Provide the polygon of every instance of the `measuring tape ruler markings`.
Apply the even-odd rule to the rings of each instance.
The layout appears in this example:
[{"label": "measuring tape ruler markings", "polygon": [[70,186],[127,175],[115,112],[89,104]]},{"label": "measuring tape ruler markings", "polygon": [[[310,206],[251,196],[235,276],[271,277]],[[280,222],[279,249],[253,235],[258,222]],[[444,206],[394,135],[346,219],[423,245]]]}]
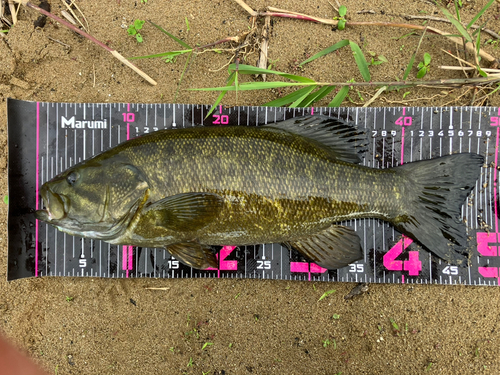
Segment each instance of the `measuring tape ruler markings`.
[{"label": "measuring tape ruler markings", "polygon": [[[36,223],[34,275],[126,277],[245,277],[337,281],[497,284],[499,271],[497,263],[499,239],[497,212],[497,193],[498,129],[500,114],[491,115],[491,110],[479,108],[381,108],[372,109],[350,108],[333,111],[329,108],[290,109],[280,108],[238,107],[224,109],[220,106],[209,119],[204,119],[209,107],[196,105],[95,104],[25,103],[36,106],[36,207],[41,206],[37,191],[45,181],[78,162],[128,139],[159,129],[192,126],[192,124],[215,125],[237,124],[243,126],[270,123],[287,118],[314,113],[353,119],[360,126],[371,132],[372,141],[363,163],[368,166],[386,168],[408,162],[459,151],[470,151],[485,154],[487,162],[495,144],[494,168],[486,168],[476,187],[473,202],[465,205],[464,215],[469,225],[478,230],[477,215],[478,204],[483,211],[481,220],[487,225],[495,228],[496,232],[478,231],[477,248],[471,267],[461,269],[434,261],[429,253],[417,248],[409,238],[404,238],[388,224],[375,219],[357,219],[343,223],[353,227],[360,237],[365,251],[365,259],[342,269],[330,271],[305,261],[300,255],[282,248],[277,244],[237,247],[224,246],[219,252],[220,266],[218,270],[199,271],[190,269],[174,259],[163,249],[145,249],[129,246],[117,247],[103,242],[72,237],[42,223]],[[497,131],[485,130],[482,123],[488,123],[489,128]],[[481,111],[489,111],[484,122]]]}]

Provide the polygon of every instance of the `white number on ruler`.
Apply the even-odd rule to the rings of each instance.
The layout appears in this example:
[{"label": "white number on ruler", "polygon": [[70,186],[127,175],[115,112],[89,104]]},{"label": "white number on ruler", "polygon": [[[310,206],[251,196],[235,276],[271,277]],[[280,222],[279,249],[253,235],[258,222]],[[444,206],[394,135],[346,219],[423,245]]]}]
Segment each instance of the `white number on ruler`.
[{"label": "white number on ruler", "polygon": [[84,258],[80,258],[79,261],[79,267],[81,268],[85,268],[87,265],[87,260]]},{"label": "white number on ruler", "polygon": [[175,260],[169,260],[168,263],[169,268],[172,269],[178,269],[179,267],[179,261]]},{"label": "white number on ruler", "polygon": [[363,273],[364,271],[364,264],[350,264],[349,267],[349,272],[354,273]]},{"label": "white number on ruler", "polygon": [[270,269],[271,267],[271,261],[265,261],[257,260],[257,269]]},{"label": "white number on ruler", "polygon": [[443,269],[442,273],[448,275],[458,275],[458,266],[447,266]]},{"label": "white number on ruler", "polygon": [[[144,127],[144,133],[149,133],[150,128],[148,127]],[[153,127],[153,131],[157,131],[160,129],[157,127]],[[139,133],[140,131],[139,127],[136,127],[136,133]]]}]

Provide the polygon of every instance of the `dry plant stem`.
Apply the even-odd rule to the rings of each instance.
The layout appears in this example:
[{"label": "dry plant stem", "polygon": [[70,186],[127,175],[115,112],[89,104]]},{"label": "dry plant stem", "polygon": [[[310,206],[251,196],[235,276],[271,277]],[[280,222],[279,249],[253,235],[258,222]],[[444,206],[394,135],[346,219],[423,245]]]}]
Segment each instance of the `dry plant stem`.
[{"label": "dry plant stem", "polygon": [[371,105],[387,88],[387,86],[383,86],[363,105],[363,107],[367,107]]},{"label": "dry plant stem", "polygon": [[410,102],[420,101],[425,100],[432,100],[436,98],[441,98],[445,97],[449,95],[449,93],[445,93],[447,94],[436,94],[430,97],[428,97],[420,98],[422,97],[410,99],[405,99],[402,101],[392,101],[382,97],[381,99],[387,103],[392,104],[406,104]]},{"label": "dry plant stem", "polygon": [[[447,19],[430,16],[421,16],[407,15],[402,16],[407,20],[420,19],[436,21],[439,22],[450,23],[452,22]],[[484,28],[480,30],[490,35],[495,38],[500,40],[500,35],[489,29]],[[471,28],[475,29],[479,29],[481,27],[477,25],[472,25]],[[463,24],[464,27],[467,24]]]},{"label": "dry plant stem", "polygon": [[457,56],[456,56],[449,52],[441,48],[441,51],[445,53],[454,58],[461,63],[465,64],[476,69],[476,67],[472,64],[464,60]]},{"label": "dry plant stem", "polygon": [[[438,68],[445,70],[477,70],[477,68],[475,67],[469,67],[449,66],[438,66]],[[500,70],[498,69],[496,69],[482,68],[483,71],[487,73],[491,73],[500,74]]]},{"label": "dry plant stem", "polygon": [[239,35],[235,37],[228,37],[212,43],[202,46],[194,48],[195,51],[199,51],[210,48],[217,45],[229,42],[238,42],[240,39]]},{"label": "dry plant stem", "polygon": [[237,3],[243,8],[252,16],[254,16],[254,17],[258,15],[259,14],[255,11],[244,2],[245,1],[239,0],[233,0]]},{"label": "dry plant stem", "polygon": [[336,26],[339,22],[336,20],[326,19],[307,15],[305,14],[289,11],[277,8],[272,7],[268,7],[269,12],[257,12],[257,15],[264,16],[271,16],[278,17],[291,18],[310,21],[315,22],[332,25]]},{"label": "dry plant stem", "polygon": [[29,7],[62,24],[83,36],[112,54],[116,58],[122,62],[122,63],[130,68],[146,80],[153,85],[157,85],[156,81],[155,81],[145,73],[143,72],[124,57],[118,52],[109,47],[92,36],[76,27],[70,23],[64,20],[59,17],[52,14],[31,3],[26,1],[21,1],[24,5]]},{"label": "dry plant stem", "polygon": [[[338,21],[310,16],[303,14],[272,7],[268,7],[269,12],[255,12],[241,0],[234,0],[239,4],[253,16],[267,16],[291,18],[321,23],[330,25],[337,26]],[[366,22],[353,22],[346,22],[346,26],[373,26],[394,27],[418,30],[424,30],[426,26],[399,23],[383,22],[374,22],[370,21]],[[460,38],[449,36],[448,33],[432,27],[427,27],[428,31],[432,32],[439,35],[445,36],[450,40],[457,44],[462,45],[462,39]],[[491,55],[480,49],[479,53],[481,58],[491,63],[497,63],[497,60]],[[475,55],[476,54],[476,50],[472,43],[467,43],[465,48]]]},{"label": "dry plant stem", "polygon": [[[262,40],[260,46],[260,51],[261,49],[260,55],[257,66],[263,69],[267,69],[268,55],[269,34],[270,24],[270,17],[265,17],[265,23],[263,27],[262,34]],[[265,83],[266,80],[266,74],[262,74],[262,78]]]},{"label": "dry plant stem", "polygon": [[[73,10],[70,5],[67,4],[65,0],[62,1],[68,10],[71,14],[74,19],[76,19],[82,28],[87,32],[89,32],[89,29],[85,27]],[[76,5],[72,0],[71,5]]]},{"label": "dry plant stem", "polygon": [[[79,22],[86,32],[90,32],[90,30],[88,22],[85,16],[78,6],[75,2],[75,0],[72,0],[70,4],[66,4],[66,1],[63,0],[63,1],[66,5],[70,11],[73,15],[78,21]],[[71,7],[72,6],[74,6],[79,13],[80,13],[86,24],[86,27],[82,24],[75,13]]]},{"label": "dry plant stem", "polygon": [[9,0],[8,2],[9,6],[9,9],[11,13],[13,24],[14,26],[17,22],[17,12],[15,8],[15,5],[13,0]]},{"label": "dry plant stem", "polygon": [[76,21],[71,14],[64,10],[62,10],[61,13],[61,15],[65,18],[71,23],[76,26]]},{"label": "dry plant stem", "polygon": [[48,39],[54,42],[58,43],[62,45],[68,49],[71,49],[71,46],[62,42],[59,40],[53,38],[49,36],[47,36]]}]

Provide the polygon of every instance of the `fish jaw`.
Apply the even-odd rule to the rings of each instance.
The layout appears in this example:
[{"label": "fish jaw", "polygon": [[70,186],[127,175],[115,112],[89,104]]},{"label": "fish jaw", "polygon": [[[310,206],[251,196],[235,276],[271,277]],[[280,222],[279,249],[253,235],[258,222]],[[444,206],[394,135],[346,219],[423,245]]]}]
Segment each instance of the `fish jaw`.
[{"label": "fish jaw", "polygon": [[66,201],[62,196],[58,194],[53,192],[47,185],[43,185],[40,193],[44,202],[45,210],[37,210],[36,215],[37,219],[42,220],[48,222],[55,220],[59,220],[63,219],[66,215],[67,211],[67,205]]}]

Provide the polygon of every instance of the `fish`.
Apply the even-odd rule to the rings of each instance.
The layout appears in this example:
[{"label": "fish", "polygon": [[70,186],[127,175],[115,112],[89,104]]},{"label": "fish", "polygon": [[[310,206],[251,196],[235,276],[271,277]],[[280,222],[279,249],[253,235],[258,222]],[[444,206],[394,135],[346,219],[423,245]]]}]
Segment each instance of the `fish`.
[{"label": "fish", "polygon": [[307,259],[327,269],[341,268],[362,258],[363,252],[359,236],[340,222],[353,219],[372,218],[389,222],[401,233],[411,238],[438,257],[453,265],[465,265],[470,255],[467,246],[466,226],[461,217],[461,208],[479,178],[484,157],[473,153],[458,153],[383,169],[371,168],[361,164],[368,141],[367,132],[344,120],[318,115],[300,117],[256,127],[234,126],[207,127],[197,126],[187,128],[162,130],[132,139],[75,165],[43,184],[40,192],[45,208],[36,211],[35,217],[68,234],[105,241],[113,244],[164,248],[176,259],[193,268],[204,269],[218,265],[212,246],[232,245],[236,246],[277,243],[298,251]]}]

